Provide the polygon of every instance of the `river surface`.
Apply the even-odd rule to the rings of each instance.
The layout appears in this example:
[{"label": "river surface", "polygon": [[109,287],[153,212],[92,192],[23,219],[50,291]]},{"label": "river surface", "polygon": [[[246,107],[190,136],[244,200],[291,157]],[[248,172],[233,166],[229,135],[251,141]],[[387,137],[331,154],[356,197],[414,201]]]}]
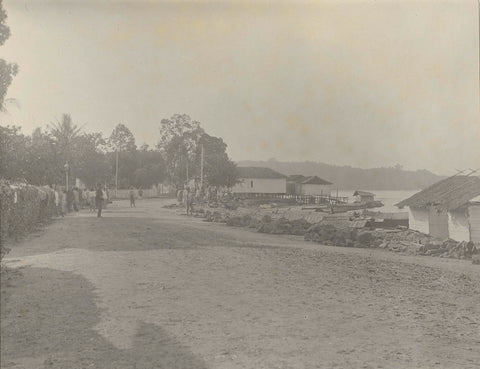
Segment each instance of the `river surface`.
[{"label": "river surface", "polygon": [[[400,209],[395,206],[398,202],[408,198],[421,190],[405,191],[397,191],[375,190],[370,190],[362,190],[365,191],[370,192],[375,194],[375,200],[379,200],[383,202],[384,206],[371,210],[386,212],[405,212],[407,209]],[[347,197],[349,202],[353,202],[354,200],[353,194],[356,190],[338,190],[338,196]],[[336,196],[336,191],[332,191],[332,196]]]}]

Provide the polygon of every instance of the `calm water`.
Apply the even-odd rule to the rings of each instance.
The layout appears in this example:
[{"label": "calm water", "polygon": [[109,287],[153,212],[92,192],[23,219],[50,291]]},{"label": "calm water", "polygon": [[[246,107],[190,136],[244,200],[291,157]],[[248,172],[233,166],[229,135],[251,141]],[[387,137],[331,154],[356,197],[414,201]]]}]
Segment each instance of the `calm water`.
[{"label": "calm water", "polygon": [[[384,206],[382,207],[371,209],[372,211],[393,212],[406,212],[405,208],[403,209],[399,209],[394,205],[399,202],[411,196],[420,190],[408,191],[393,191],[375,190],[361,189],[364,191],[370,192],[375,194],[375,200],[379,200],[383,202]],[[338,190],[338,196],[344,196],[348,197],[350,203],[354,201],[353,194],[356,190],[346,191]],[[332,191],[332,196],[336,196],[336,190]]]}]

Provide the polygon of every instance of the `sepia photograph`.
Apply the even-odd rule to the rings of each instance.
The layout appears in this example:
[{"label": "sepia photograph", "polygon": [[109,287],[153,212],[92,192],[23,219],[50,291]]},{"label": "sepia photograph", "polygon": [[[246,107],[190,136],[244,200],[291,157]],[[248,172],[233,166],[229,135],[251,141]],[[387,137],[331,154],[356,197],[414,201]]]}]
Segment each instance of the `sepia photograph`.
[{"label": "sepia photograph", "polygon": [[480,0],[0,0],[0,369],[391,369],[480,369]]}]

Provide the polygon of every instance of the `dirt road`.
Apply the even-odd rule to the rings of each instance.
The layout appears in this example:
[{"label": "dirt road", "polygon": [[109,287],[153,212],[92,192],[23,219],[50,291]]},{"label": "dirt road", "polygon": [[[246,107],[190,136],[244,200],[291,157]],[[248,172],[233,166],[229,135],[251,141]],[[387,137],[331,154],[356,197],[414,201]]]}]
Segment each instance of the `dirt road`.
[{"label": "dirt road", "polygon": [[11,269],[1,275],[1,368],[97,368],[101,369],[146,368],[398,368],[478,368],[480,364],[480,268],[465,261],[401,256],[383,251],[329,247],[305,242],[298,237],[257,234],[248,230],[201,222],[162,208],[166,200],[138,201],[137,208],[131,210],[124,201],[110,206],[100,220],[87,211],[56,221],[45,230],[16,245],[2,264]]}]

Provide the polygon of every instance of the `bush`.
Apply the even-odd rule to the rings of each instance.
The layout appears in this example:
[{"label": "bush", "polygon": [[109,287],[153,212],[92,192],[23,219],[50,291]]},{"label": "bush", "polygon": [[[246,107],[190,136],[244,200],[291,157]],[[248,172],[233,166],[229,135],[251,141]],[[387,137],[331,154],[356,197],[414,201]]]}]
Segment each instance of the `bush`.
[{"label": "bush", "polygon": [[1,255],[2,259],[8,250],[5,247],[6,240],[11,238],[17,239],[34,229],[35,225],[47,221],[56,214],[55,198],[53,190],[49,188],[32,186],[24,184],[11,184],[5,180],[0,180],[0,233]]},{"label": "bush", "polygon": [[374,242],[375,240],[371,232],[365,231],[363,232],[358,234],[357,239],[357,241],[359,245],[359,247],[372,247],[374,246]]},{"label": "bush", "polygon": [[264,215],[262,218],[262,223],[268,223],[272,222],[272,217],[269,215]]},{"label": "bush", "polygon": [[237,216],[231,216],[233,217],[229,217],[226,221],[226,224],[227,226],[242,227],[244,224],[241,217]]}]

